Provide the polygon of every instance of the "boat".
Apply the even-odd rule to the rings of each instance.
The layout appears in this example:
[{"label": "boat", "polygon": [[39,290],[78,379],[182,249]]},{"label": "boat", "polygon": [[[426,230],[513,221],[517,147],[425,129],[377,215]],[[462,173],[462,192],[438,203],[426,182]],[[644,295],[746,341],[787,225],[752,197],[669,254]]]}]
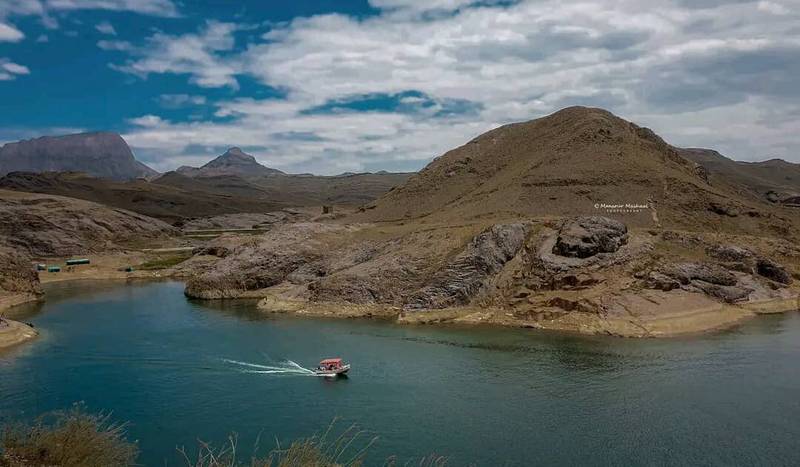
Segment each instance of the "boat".
[{"label": "boat", "polygon": [[346,374],[350,368],[350,364],[343,362],[341,358],[328,358],[320,361],[318,367],[314,369],[315,374],[328,377],[346,376]]}]

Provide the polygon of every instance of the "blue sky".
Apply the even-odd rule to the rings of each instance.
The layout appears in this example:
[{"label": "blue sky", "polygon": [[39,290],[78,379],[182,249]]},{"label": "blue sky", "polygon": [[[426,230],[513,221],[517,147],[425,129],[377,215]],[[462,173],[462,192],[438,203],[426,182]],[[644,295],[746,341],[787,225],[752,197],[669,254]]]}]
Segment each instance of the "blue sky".
[{"label": "blue sky", "polygon": [[626,0],[585,0],[579,3],[542,0],[376,0],[256,1],[94,0],[0,0],[0,142],[51,134],[96,130],[119,131],[139,158],[160,171],[204,163],[231,146],[241,146],[265,164],[291,172],[335,173],[365,170],[416,170],[443,152],[501,124],[535,118],[569,105],[601,106],[653,129],[676,145],[712,147],[740,160],[758,160],[775,156],[800,163],[800,86],[800,1],[672,0],[653,2]]}]

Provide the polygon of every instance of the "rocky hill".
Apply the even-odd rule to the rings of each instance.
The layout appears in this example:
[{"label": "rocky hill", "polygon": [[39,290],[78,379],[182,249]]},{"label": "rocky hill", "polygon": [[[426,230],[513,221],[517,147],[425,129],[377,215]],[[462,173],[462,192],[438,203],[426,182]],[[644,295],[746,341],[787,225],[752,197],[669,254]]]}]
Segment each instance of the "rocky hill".
[{"label": "rocky hill", "polygon": [[753,314],[796,310],[800,257],[796,212],[742,193],[738,183],[713,176],[650,131],[599,109],[569,108],[544,118],[498,128],[433,161],[428,167],[353,216],[335,221],[300,221],[277,226],[262,235],[245,239],[227,235],[217,238],[182,265],[187,272],[205,268],[187,281],[186,294],[197,298],[262,297],[259,307],[265,311],[332,316],[381,316],[412,323],[486,323],[626,336],[665,336],[729,326]]},{"label": "rocky hill", "polygon": [[710,176],[712,183],[716,181],[722,181],[739,185],[747,192],[760,200],[766,200],[771,202],[791,204],[793,199],[800,196],[800,164],[795,164],[779,159],[775,159],[759,162],[745,162],[732,160],[713,150],[696,148],[689,148],[680,150],[683,156],[703,166]]},{"label": "rocky hill", "polygon": [[0,245],[35,257],[55,257],[114,250],[129,242],[143,242],[176,234],[176,230],[162,221],[124,210],[111,208],[95,203],[65,197],[0,190]]},{"label": "rocky hill", "polygon": [[733,232],[787,232],[793,224],[791,215],[748,197],[740,196],[729,183],[710,183],[704,170],[652,132],[600,109],[573,107],[536,120],[503,126],[484,134],[436,159],[406,183],[367,206],[361,219],[382,221],[427,218],[433,220],[461,220],[485,217],[508,217],[602,215],[622,220],[633,226],[659,226],[694,230],[721,229]]},{"label": "rocky hill", "polygon": [[79,171],[98,177],[119,180],[126,180],[156,176],[157,172],[136,160],[130,148],[119,134],[107,132],[95,132],[53,137],[49,136],[7,144],[0,148],[0,176],[15,171],[39,172],[58,171]]},{"label": "rocky hill", "polygon": [[232,147],[221,155],[199,168],[184,166],[177,169],[176,172],[189,177],[209,177],[225,175],[233,175],[246,178],[279,175],[285,175],[281,171],[264,166],[258,162],[252,155],[247,154],[237,147]]}]

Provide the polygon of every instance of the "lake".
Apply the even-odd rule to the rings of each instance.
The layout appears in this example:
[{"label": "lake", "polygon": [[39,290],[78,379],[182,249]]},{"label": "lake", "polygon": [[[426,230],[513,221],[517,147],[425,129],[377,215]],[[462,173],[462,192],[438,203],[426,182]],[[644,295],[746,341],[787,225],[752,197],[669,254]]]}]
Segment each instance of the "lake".
[{"label": "lake", "polygon": [[[114,419],[130,421],[130,438],[139,440],[144,465],[181,465],[175,446],[195,447],[197,438],[222,443],[231,431],[239,434],[240,450],[247,451],[260,433],[263,447],[324,430],[336,416],[341,430],[355,423],[367,439],[378,436],[368,459],[373,466],[392,454],[404,462],[432,453],[448,456],[452,465],[757,465],[800,465],[800,313],[759,317],[729,331],[677,339],[645,340],[574,336],[522,329],[407,326],[380,321],[311,319],[258,313],[253,301],[203,302],[186,299],[180,282],[119,283],[115,282],[75,282],[48,285],[46,303],[26,306],[23,319],[34,323],[43,335],[36,341],[0,354],[0,420],[26,418],[82,400],[90,410],[112,412]],[[331,380],[307,375],[304,369],[329,356],[342,356],[353,365],[349,379]]]}]

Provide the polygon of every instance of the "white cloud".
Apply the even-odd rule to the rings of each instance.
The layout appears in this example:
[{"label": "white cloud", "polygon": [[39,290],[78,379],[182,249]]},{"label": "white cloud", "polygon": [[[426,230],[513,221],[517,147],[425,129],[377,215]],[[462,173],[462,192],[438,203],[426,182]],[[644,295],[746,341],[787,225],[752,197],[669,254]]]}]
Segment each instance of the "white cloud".
[{"label": "white cloud", "polygon": [[95,27],[97,31],[103,34],[110,35],[118,35],[113,25],[107,21],[100,22]]},{"label": "white cloud", "polygon": [[26,75],[30,74],[30,70],[26,66],[22,65],[12,62],[7,59],[0,57],[0,81],[10,81],[15,79],[21,75]]},{"label": "white cloud", "polygon": [[[800,91],[792,81],[800,74],[800,9],[788,7],[790,0],[710,1],[668,0],[643,5],[639,0],[585,0],[579,3],[544,0],[509,2],[458,0],[369,0],[380,13],[361,18],[335,14],[312,16],[273,26],[265,35],[237,45],[234,35],[246,26],[211,21],[192,34],[156,33],[138,45],[120,41],[99,41],[98,47],[130,54],[113,68],[145,79],[152,74],[179,74],[198,87],[236,89],[244,76],[281,91],[283,97],[270,99],[234,98],[215,102],[196,91],[160,96],[159,103],[166,109],[205,105],[213,106],[214,118],[175,123],[162,115],[135,116],[125,137],[138,152],[162,157],[155,165],[160,171],[176,167],[180,162],[208,160],[218,148],[234,145],[247,147],[265,163],[285,170],[327,173],[386,168],[418,168],[434,157],[499,124],[535,118],[568,105],[601,106],[653,129],[678,145],[711,146],[742,160],[774,155],[799,161]],[[174,5],[166,1],[49,0],[46,8],[76,8],[81,5],[158,10],[154,6]],[[348,110],[348,103],[362,99],[397,103],[364,111]],[[325,110],[333,102],[337,103],[335,112]]]},{"label": "white cloud", "polygon": [[127,11],[141,14],[166,17],[174,17],[178,16],[178,11],[176,5],[170,0],[47,0],[46,4],[46,8],[54,10],[98,10]]},{"label": "white cloud", "polygon": [[[233,86],[238,75],[247,75],[287,93],[285,99],[239,99],[215,103],[217,121],[172,122],[147,118],[147,124],[126,134],[134,147],[167,156],[160,168],[169,166],[169,159],[194,160],[213,157],[196,147],[249,146],[265,162],[282,169],[331,173],[368,168],[418,168],[434,157],[499,124],[539,117],[564,106],[578,104],[604,107],[653,128],[678,145],[710,145],[743,160],[770,154],[796,160],[800,145],[796,140],[800,93],[790,81],[799,73],[790,59],[800,51],[800,11],[792,10],[776,18],[776,9],[761,2],[717,3],[701,9],[690,9],[680,0],[643,7],[637,0],[587,1],[578,4],[544,0],[501,5],[457,0],[371,0],[372,6],[385,10],[380,15],[359,19],[337,14],[301,18],[275,27],[241,53],[233,53],[233,26],[207,26],[197,34],[174,36],[156,34],[141,56],[127,65],[126,71],[146,75],[152,73],[185,73],[198,85],[206,87]],[[397,96],[404,110],[312,112],[326,102],[346,102],[362,96]],[[449,10],[450,14],[426,15],[430,10]],[[458,103],[450,113],[443,112],[448,102]]]},{"label": "white cloud", "polygon": [[231,50],[235,44],[233,34],[237,28],[235,24],[209,21],[198,34],[189,34],[174,36],[158,33],[148,39],[148,44],[137,52],[142,56],[121,65],[114,65],[115,69],[145,78],[152,73],[168,73],[189,74],[191,83],[210,88],[228,86],[236,89],[238,85],[235,76],[237,72],[235,65],[228,60],[220,57],[217,53]]},{"label": "white cloud", "polygon": [[116,51],[130,51],[134,49],[134,46],[130,42],[117,40],[101,40],[97,42],[97,47],[103,50]]},{"label": "white cloud", "polygon": [[6,72],[17,75],[26,75],[30,73],[30,70],[25,66],[21,65],[11,62],[3,62],[5,63],[0,63],[0,67],[4,69]]},{"label": "white cloud", "polygon": [[184,94],[164,94],[158,97],[159,102],[163,107],[172,109],[190,106],[197,106],[206,104],[206,100],[205,96]]},{"label": "white cloud", "polygon": [[0,22],[0,42],[18,42],[22,40],[25,36],[23,33],[11,25],[6,23]]},{"label": "white cloud", "polygon": [[38,36],[36,40],[37,43],[45,43],[49,42],[49,39],[47,35],[43,34],[42,34]]},{"label": "white cloud", "polygon": [[760,1],[758,4],[758,9],[775,15],[784,15],[789,13],[789,9],[781,3],[769,1]]}]

